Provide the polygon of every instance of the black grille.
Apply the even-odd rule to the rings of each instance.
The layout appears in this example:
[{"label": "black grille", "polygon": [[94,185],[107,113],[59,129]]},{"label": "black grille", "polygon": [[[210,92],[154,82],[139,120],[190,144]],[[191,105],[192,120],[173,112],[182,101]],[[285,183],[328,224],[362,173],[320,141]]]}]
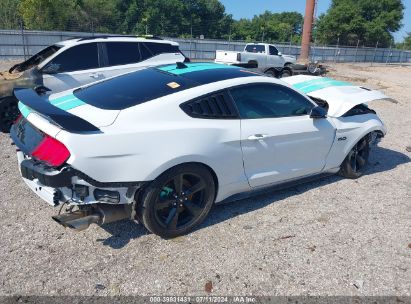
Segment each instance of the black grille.
[{"label": "black grille", "polygon": [[195,118],[216,119],[234,119],[239,117],[236,110],[232,103],[230,98],[226,92],[221,92],[210,95],[207,95],[200,98],[189,101],[182,104],[180,106],[183,111],[190,116]]}]

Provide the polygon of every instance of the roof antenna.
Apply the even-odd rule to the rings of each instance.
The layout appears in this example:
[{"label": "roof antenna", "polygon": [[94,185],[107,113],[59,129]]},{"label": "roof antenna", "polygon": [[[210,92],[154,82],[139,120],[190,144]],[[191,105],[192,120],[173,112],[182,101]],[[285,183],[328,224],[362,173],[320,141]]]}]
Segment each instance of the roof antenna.
[{"label": "roof antenna", "polygon": [[182,69],[187,68],[189,67],[182,62],[176,62],[177,68],[178,69]]}]

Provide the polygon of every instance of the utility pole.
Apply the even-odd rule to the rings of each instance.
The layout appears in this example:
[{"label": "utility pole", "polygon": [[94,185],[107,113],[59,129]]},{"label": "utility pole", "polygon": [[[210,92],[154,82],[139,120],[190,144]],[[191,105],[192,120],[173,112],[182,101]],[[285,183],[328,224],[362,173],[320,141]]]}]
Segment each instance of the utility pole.
[{"label": "utility pole", "polygon": [[311,35],[314,17],[315,7],[315,0],[306,0],[306,6],[304,19],[303,32],[301,47],[301,53],[299,59],[300,63],[305,63],[308,61],[309,55],[310,45]]}]

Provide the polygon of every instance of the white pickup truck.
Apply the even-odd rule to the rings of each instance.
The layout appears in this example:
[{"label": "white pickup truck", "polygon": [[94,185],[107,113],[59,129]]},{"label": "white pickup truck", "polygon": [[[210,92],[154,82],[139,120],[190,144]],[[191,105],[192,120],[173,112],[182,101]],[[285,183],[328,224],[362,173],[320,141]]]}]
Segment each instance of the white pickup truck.
[{"label": "white pickup truck", "polygon": [[281,54],[275,46],[271,44],[259,43],[248,43],[245,47],[243,52],[216,50],[216,56],[215,63],[232,65],[249,68],[253,68],[258,70],[273,77],[283,77],[290,76],[293,74],[291,66],[296,63],[296,57],[294,56]]}]

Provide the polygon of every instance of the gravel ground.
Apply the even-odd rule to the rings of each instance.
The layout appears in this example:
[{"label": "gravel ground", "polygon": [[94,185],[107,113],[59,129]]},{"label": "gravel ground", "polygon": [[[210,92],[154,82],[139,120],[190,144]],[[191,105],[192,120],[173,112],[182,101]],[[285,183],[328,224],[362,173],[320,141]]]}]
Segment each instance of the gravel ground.
[{"label": "gravel ground", "polygon": [[50,219],[57,211],[44,203],[23,184],[18,172],[14,149],[8,136],[0,133],[0,295],[206,295],[392,295],[411,296],[411,165],[406,146],[411,146],[411,67],[373,67],[346,65],[333,66],[332,76],[381,89],[398,102],[377,102],[371,105],[380,115],[387,125],[389,133],[371,154],[370,165],[366,175],[357,180],[347,180],[334,176],[318,181],[213,208],[205,223],[192,234],[167,241],[149,233],[141,226],[128,220],[100,227],[94,226],[83,232],[67,231]]}]

